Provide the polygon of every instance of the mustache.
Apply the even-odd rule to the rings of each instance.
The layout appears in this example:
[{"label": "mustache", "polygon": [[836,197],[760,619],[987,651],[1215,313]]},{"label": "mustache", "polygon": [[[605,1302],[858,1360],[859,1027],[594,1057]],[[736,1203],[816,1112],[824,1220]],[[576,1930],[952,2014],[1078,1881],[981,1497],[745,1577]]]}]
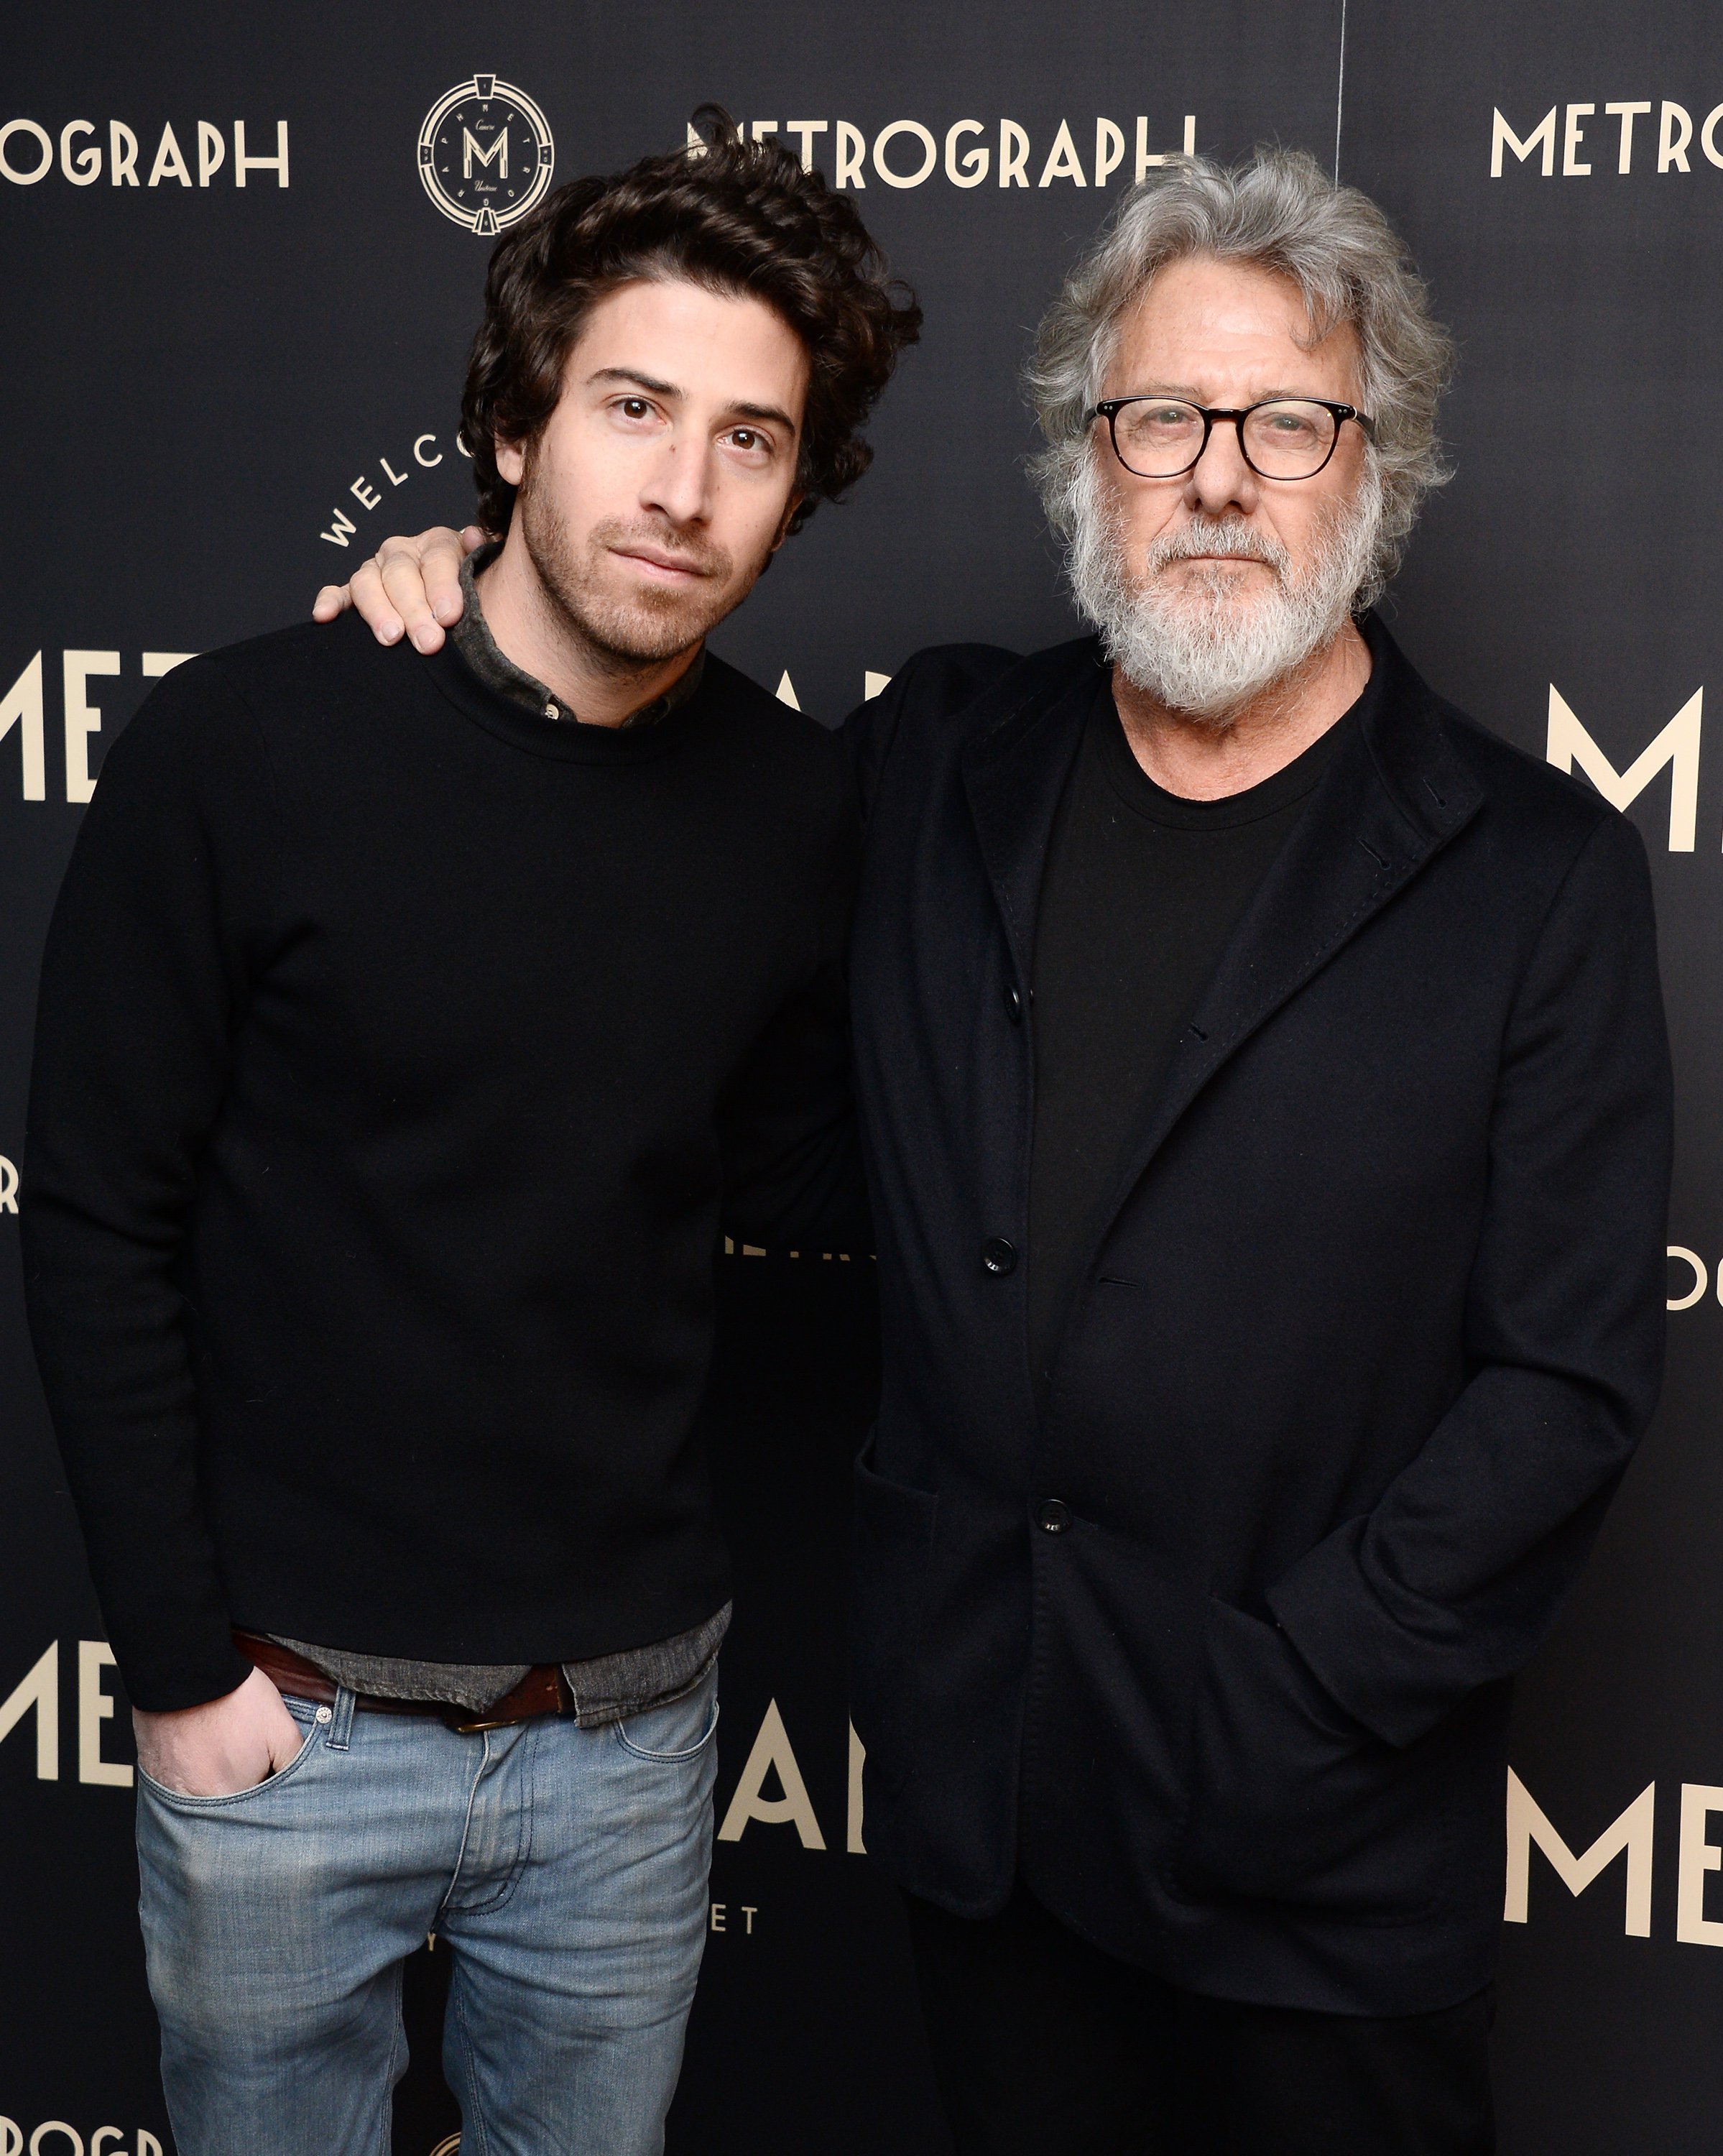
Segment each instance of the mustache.
[{"label": "mustache", "polygon": [[[1095,464],[1090,462],[1074,503],[1066,572],[1079,610],[1099,629],[1105,654],[1129,679],[1169,706],[1223,732],[1252,698],[1286,678],[1339,632],[1361,591],[1371,590],[1383,516],[1381,485],[1371,470],[1354,497],[1312,518],[1299,555],[1240,514],[1197,515],[1179,528],[1134,545],[1117,505],[1103,501]],[[1274,588],[1252,593],[1224,574],[1225,557],[1261,562],[1276,574]],[[1174,583],[1156,572],[1205,553],[1221,559],[1192,563],[1194,575]]]},{"label": "mustache", "polygon": [[697,573],[719,578],[728,578],[732,567],[731,556],[724,549],[681,533],[668,524],[648,521],[631,522],[618,519],[603,521],[591,529],[590,541],[592,547],[613,549],[641,546],[675,556]]},{"label": "mustache", "polygon": [[1161,535],[1146,549],[1146,565],[1151,573],[1177,562],[1206,555],[1257,561],[1274,569],[1284,579],[1291,566],[1290,552],[1283,546],[1238,519],[1197,519],[1174,531]]}]

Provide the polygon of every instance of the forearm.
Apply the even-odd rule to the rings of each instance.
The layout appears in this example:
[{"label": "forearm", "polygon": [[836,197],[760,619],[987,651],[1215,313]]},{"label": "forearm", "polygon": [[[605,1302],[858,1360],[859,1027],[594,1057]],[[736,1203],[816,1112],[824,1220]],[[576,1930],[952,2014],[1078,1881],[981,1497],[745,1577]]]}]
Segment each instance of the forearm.
[{"label": "forearm", "polygon": [[33,1342],[115,1653],[136,1705],[177,1709],[233,1690],[245,1673],[231,1645],[217,1563],[197,1488],[198,1433],[182,1279],[201,1167],[221,1116],[255,906],[252,878],[267,875],[272,845],[271,793],[249,714],[233,709],[209,662],[194,662],[169,679],[111,751],[62,887],[44,957],[21,1199],[26,1296]]},{"label": "forearm", "polygon": [[1477,1686],[1515,1673],[1544,1636],[1588,1553],[1608,1503],[1653,1412],[1661,1382],[1665,1319],[1663,1283],[1672,1126],[1671,1089],[1649,878],[1638,840],[1619,818],[1601,822],[1570,864],[1520,984],[1506,1034],[1489,1137],[1487,1204],[1464,1296],[1465,1323],[1454,1359],[1475,1373],[1368,1516],[1340,1527],[1269,1592],[1270,1607],[1310,1666],[1342,1706],[1391,1743],[1409,1743]]},{"label": "forearm", "polygon": [[1351,1715],[1392,1744],[1411,1743],[1479,1686],[1517,1674],[1546,1634],[1585,1562],[1638,1434],[1638,1423],[1601,1396],[1541,1372],[1495,1368],[1474,1379],[1419,1455],[1371,1513],[1343,1524],[1277,1583],[1266,1597],[1274,1617],[1328,1692]]},{"label": "forearm", "polygon": [[26,1158],[23,1235],[27,1309],[38,1361],[110,1641],[134,1704],[153,1711],[184,1708],[233,1689],[247,1670],[230,1640],[228,1614],[197,1485],[197,1428],[181,1300],[169,1283],[166,1258],[97,1223],[59,1190],[41,1153]]}]

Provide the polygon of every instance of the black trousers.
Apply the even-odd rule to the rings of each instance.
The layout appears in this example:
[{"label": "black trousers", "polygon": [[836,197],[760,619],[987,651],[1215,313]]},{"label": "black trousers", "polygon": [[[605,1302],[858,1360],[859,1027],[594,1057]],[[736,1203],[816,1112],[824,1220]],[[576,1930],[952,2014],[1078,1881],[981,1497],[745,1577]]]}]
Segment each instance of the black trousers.
[{"label": "black trousers", "polygon": [[1408,2017],[1366,2018],[1228,2003],[1179,1990],[1079,1939],[1020,1889],[997,1918],[966,1921],[906,1896],[915,1965],[938,2084],[959,2156],[1490,2156],[1495,2146],[1485,2048],[1494,2000],[1489,1991],[1444,2010]]}]

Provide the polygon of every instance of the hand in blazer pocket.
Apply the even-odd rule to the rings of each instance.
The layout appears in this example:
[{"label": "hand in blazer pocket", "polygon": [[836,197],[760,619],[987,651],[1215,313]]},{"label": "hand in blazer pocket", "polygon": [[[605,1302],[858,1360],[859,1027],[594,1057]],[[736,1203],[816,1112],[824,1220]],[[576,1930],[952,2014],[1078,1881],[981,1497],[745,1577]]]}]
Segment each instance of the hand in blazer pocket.
[{"label": "hand in blazer pocket", "polygon": [[1397,1751],[1348,1715],[1326,1692],[1278,1626],[1213,1599],[1194,1708],[1188,1767],[1189,1810],[1173,1870],[1176,1890],[1196,1899],[1241,1897],[1285,1901],[1363,1920],[1393,1922],[1427,1907],[1441,1897],[1447,1778],[1426,1757],[1428,1741]]}]

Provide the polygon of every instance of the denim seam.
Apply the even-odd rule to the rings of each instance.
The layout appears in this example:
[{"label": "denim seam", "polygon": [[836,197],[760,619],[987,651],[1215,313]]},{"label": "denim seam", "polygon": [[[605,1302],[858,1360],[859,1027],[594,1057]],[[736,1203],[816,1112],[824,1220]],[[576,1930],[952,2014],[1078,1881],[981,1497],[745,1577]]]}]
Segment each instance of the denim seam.
[{"label": "denim seam", "polygon": [[[436,1913],[438,1920],[450,1910],[451,1902],[459,1884],[471,1834],[474,1811],[479,1784],[490,1755],[490,1738],[488,1732],[483,1736],[480,1760],[471,1783],[464,1818],[460,1843],[445,1892]],[[436,1929],[438,1924],[434,1921],[432,1928]]]},{"label": "denim seam", "polygon": [[405,2068],[406,2040],[402,2013],[403,1966],[397,1963],[393,1972],[393,2015],[389,2058],[380,2110],[379,2131],[377,2145],[381,2156],[385,2156],[391,2146],[393,2091]]},{"label": "denim seam", "polygon": [[712,1701],[705,1730],[696,1743],[685,1749],[665,1752],[649,1750],[633,1743],[626,1735],[626,1722],[619,1722],[613,1725],[615,1742],[634,1759],[650,1763],[685,1763],[697,1758],[711,1742],[718,1726],[720,1707],[715,1695]]},{"label": "denim seam", "polygon": [[[489,1915],[507,1906],[528,1863],[531,1846],[533,1767],[543,1720],[536,1720],[525,1727],[513,1749],[517,1756],[524,1751],[521,1797],[518,1808],[520,1830],[517,1845],[500,1887],[486,1898],[479,1902],[463,1901],[454,1906],[454,1914],[474,1917]],[[490,1763],[491,1734],[485,1733],[485,1763]],[[460,1872],[459,1861],[449,1892],[452,1896]],[[495,1761],[499,1777],[507,1772],[505,1761]],[[474,1798],[483,1774],[483,1768],[474,1784]],[[464,1833],[462,1856],[464,1857],[466,1837]],[[446,1895],[444,1907],[451,1906]]]},{"label": "denim seam", "polygon": [[356,1695],[349,1686],[337,1686],[336,1699],[326,1741],[327,1749],[346,1753],[351,1749],[351,1733],[356,1703]]},{"label": "denim seam", "polygon": [[139,1784],[155,1799],[174,1810],[187,1808],[187,1816],[209,1815],[278,1789],[299,1773],[315,1747],[321,1747],[328,1726],[313,1722],[293,1759],[264,1780],[244,1789],[220,1796],[202,1797],[173,1790],[159,1783],[140,1768],[136,1770]]},{"label": "denim seam", "polygon": [[520,1799],[519,1808],[520,1830],[515,1852],[500,1890],[490,1902],[469,1911],[473,1914],[490,1914],[507,1906],[529,1866],[533,1839],[536,1769],[539,1748],[546,1721],[540,1718],[529,1725],[524,1734],[531,1742],[515,1746],[517,1754],[523,1752]]},{"label": "denim seam", "polygon": [[479,2080],[474,2068],[474,2054],[468,2020],[465,1999],[457,1982],[450,1994],[449,2005],[457,2025],[462,2058],[460,2107],[462,2117],[462,2146],[470,2133],[476,2143],[475,2156],[488,2156],[489,2138],[485,2119],[479,2103]]}]

